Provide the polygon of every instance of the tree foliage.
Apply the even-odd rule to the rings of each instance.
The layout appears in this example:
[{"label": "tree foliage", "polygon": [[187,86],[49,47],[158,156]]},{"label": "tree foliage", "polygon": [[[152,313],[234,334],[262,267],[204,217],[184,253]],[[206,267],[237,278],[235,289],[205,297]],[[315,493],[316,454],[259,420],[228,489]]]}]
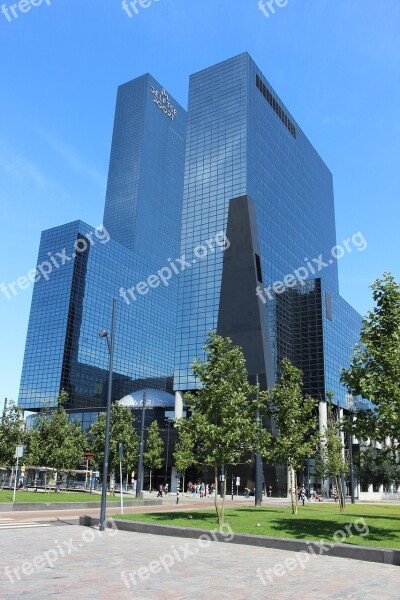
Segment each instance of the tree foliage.
[{"label": "tree foliage", "polygon": [[27,432],[26,441],[25,460],[28,464],[50,468],[53,474],[57,471],[60,475],[76,468],[84,461],[84,454],[88,444],[87,437],[82,431],[80,425],[77,421],[70,421],[63,405],[68,401],[68,394],[63,390],[57,398],[57,409],[51,409],[46,407],[36,416],[33,427]]},{"label": "tree foliage", "polygon": [[179,432],[179,438],[174,450],[173,455],[174,461],[177,468],[182,474],[183,478],[183,484],[182,489],[185,490],[185,473],[188,468],[195,464],[196,460],[194,449],[194,442],[191,433],[184,428],[185,419],[179,419],[177,425]]},{"label": "tree foliage", "polygon": [[[122,442],[124,450],[122,464],[124,471],[128,472],[137,465],[139,442],[138,437],[134,427],[134,418],[131,410],[117,403],[113,403],[111,408],[110,425],[109,465],[110,472],[119,467],[120,462],[119,445]],[[97,418],[92,425],[90,430],[91,444],[91,449],[94,455],[94,459],[97,464],[102,466],[104,462],[104,455],[106,424],[106,413],[99,413]]]},{"label": "tree foliage", "polygon": [[297,514],[297,482],[296,471],[302,469],[306,459],[314,455],[318,442],[318,436],[315,432],[317,427],[317,419],[315,415],[316,401],[309,396],[302,397],[302,373],[298,368],[294,367],[288,359],[283,359],[281,366],[280,378],[276,386],[265,393],[267,415],[274,420],[278,432],[277,436],[272,439],[270,447],[266,453],[266,457],[274,464],[281,464],[287,462],[289,470],[292,507],[293,514]]},{"label": "tree foliage", "polygon": [[24,437],[24,424],[21,409],[11,401],[5,409],[0,424],[0,466],[7,467],[15,466],[16,462],[16,448],[23,443]]},{"label": "tree foliage", "polygon": [[365,439],[369,438],[384,443],[387,436],[396,440],[397,448],[400,448],[400,286],[390,273],[385,273],[382,279],[377,279],[372,286],[373,296],[375,307],[364,319],[361,331],[360,342],[355,348],[349,369],[342,371],[342,381],[352,395],[359,395],[371,402],[373,406],[372,410],[358,411],[353,430],[357,436]]},{"label": "tree foliage", "polygon": [[328,408],[327,406],[328,415],[327,424],[320,440],[320,445],[316,456],[315,473],[324,479],[334,478],[339,497],[340,509],[344,511],[345,505],[345,501],[341,484],[341,474],[348,472],[348,466],[345,459],[344,446],[341,435],[342,427],[341,421],[337,417],[333,403],[333,392],[328,392]]},{"label": "tree foliage", "polygon": [[362,485],[366,486],[370,484],[377,486],[383,485],[387,490],[393,485],[397,488],[400,484],[400,464],[395,452],[393,457],[388,457],[387,452],[373,447],[368,447],[358,453],[355,459],[355,472]]},{"label": "tree foliage", "polygon": [[157,420],[154,420],[150,426],[145,444],[145,449],[143,455],[143,465],[150,470],[150,480],[149,484],[151,492],[152,484],[152,473],[154,470],[161,469],[164,462],[163,458],[164,444],[160,436]]},{"label": "tree foliage", "polygon": [[[218,490],[218,472],[221,467],[251,461],[252,455],[257,448],[264,452],[270,437],[269,433],[261,429],[255,417],[257,408],[262,410],[262,400],[257,398],[257,388],[249,384],[245,360],[242,350],[233,344],[231,338],[224,338],[211,331],[204,347],[206,358],[202,361],[194,361],[193,372],[202,385],[197,393],[185,393],[185,401],[192,413],[180,426],[180,430],[190,435],[194,445],[193,451],[196,463],[210,466],[214,469],[215,489]],[[217,492],[215,496],[215,507],[219,523],[224,523],[224,503],[226,492],[226,479],[223,486],[222,505],[218,503]]]}]

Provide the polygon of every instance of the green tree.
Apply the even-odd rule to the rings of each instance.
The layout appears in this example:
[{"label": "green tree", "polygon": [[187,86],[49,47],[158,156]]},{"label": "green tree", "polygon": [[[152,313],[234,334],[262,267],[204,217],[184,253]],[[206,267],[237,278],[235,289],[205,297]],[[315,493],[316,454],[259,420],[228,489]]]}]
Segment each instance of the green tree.
[{"label": "green tree", "polygon": [[[113,403],[111,408],[110,429],[109,462],[109,475],[119,467],[120,458],[119,449],[119,444],[123,442],[123,457],[122,464],[124,471],[128,473],[137,465],[139,442],[137,434],[134,428],[134,418],[131,410],[117,403]],[[97,418],[92,425],[90,430],[91,444],[91,449],[94,455],[94,459],[97,464],[103,465],[104,461],[104,454],[106,423],[106,413],[99,413]],[[106,481],[102,483],[106,486]]]},{"label": "green tree", "polygon": [[317,427],[317,419],[315,415],[316,401],[309,396],[302,397],[302,372],[291,364],[288,359],[283,359],[281,366],[281,372],[279,381],[274,387],[265,393],[267,407],[266,412],[268,416],[274,420],[278,435],[272,439],[271,445],[265,456],[274,464],[287,463],[289,471],[292,508],[293,514],[297,514],[297,470],[303,469],[304,461],[314,455],[318,442],[318,436],[315,432]]},{"label": "green tree", "polygon": [[68,401],[68,394],[63,390],[56,399],[58,408],[52,409],[45,407],[43,411],[37,415],[33,426],[27,433],[26,461],[33,465],[48,467],[51,471],[51,478],[56,472],[61,475],[75,469],[84,459],[84,453],[88,443],[87,437],[82,431],[79,423],[75,421],[70,421],[67,413],[64,408],[64,404]]},{"label": "green tree", "polygon": [[377,486],[383,485],[387,490],[392,485],[398,486],[400,479],[400,465],[396,456],[391,459],[386,451],[375,448],[369,447],[358,453],[355,462],[355,473],[364,487],[370,484]]},{"label": "green tree", "polygon": [[270,437],[269,432],[260,429],[259,422],[255,419],[256,409],[262,409],[262,399],[256,396],[257,387],[249,384],[245,360],[242,350],[233,344],[231,338],[224,338],[211,331],[205,346],[206,357],[204,361],[194,361],[193,372],[200,381],[201,387],[198,392],[185,394],[185,401],[192,413],[181,426],[181,429],[193,439],[195,463],[213,467],[215,479],[215,508],[219,524],[224,524],[224,507],[226,492],[226,479],[223,486],[222,502],[219,506],[217,494],[218,486],[218,473],[222,466],[250,462],[253,454],[257,448],[264,452]]},{"label": "green tree", "polygon": [[16,455],[16,448],[24,442],[24,424],[21,409],[11,401],[5,409],[0,424],[0,466],[7,467],[15,466],[16,462],[15,453]]},{"label": "green tree", "polygon": [[342,371],[342,381],[347,387],[350,393],[355,396],[359,395],[371,402],[373,406],[372,410],[358,410],[354,424],[353,431],[360,438],[370,438],[384,444],[387,437],[394,439],[398,450],[400,446],[400,286],[390,273],[384,273],[383,278],[375,281],[372,288],[375,305],[374,309],[368,313],[362,324],[360,342],[355,348],[349,369]]},{"label": "green tree", "polygon": [[150,476],[149,491],[152,491],[152,473],[154,470],[161,469],[164,462],[163,457],[164,445],[160,435],[157,421],[153,421],[150,426],[145,444],[145,447],[143,455],[143,463],[145,467],[149,469]]},{"label": "green tree", "polygon": [[315,471],[322,479],[332,478],[335,480],[335,484],[339,498],[340,511],[343,511],[345,507],[345,496],[344,498],[341,482],[341,473],[347,473],[348,469],[345,458],[344,447],[341,436],[342,425],[335,413],[335,409],[333,405],[333,392],[329,391],[327,395],[328,399],[328,415],[327,424],[320,440],[320,444],[316,458]]},{"label": "green tree", "polygon": [[185,491],[185,474],[187,469],[195,463],[194,444],[192,434],[183,427],[185,419],[179,419],[177,425],[179,432],[179,438],[173,454],[175,464],[178,470],[182,473],[183,479],[182,490]]}]

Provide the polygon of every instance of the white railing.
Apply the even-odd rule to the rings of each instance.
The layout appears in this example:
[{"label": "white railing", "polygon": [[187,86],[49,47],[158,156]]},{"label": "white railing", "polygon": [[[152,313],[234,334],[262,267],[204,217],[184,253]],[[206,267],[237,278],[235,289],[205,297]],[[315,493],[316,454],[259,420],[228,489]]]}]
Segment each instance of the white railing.
[{"label": "white railing", "polygon": [[400,502],[400,493],[380,492],[359,492],[359,500],[370,501],[383,501]]}]

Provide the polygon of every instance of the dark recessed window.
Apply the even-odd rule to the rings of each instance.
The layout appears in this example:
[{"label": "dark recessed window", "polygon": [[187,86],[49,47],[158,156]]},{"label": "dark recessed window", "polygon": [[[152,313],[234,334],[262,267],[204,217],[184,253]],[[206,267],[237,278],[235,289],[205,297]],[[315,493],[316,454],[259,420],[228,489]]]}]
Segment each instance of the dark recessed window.
[{"label": "dark recessed window", "polygon": [[329,320],[332,321],[332,297],[327,291],[325,296],[326,298],[326,315]]},{"label": "dark recessed window", "polygon": [[294,125],[273,96],[266,86],[261,80],[260,76],[256,74],[256,85],[265,98],[269,103],[281,120],[293,136],[295,139],[297,134],[296,129]]},{"label": "dark recessed window", "polygon": [[260,256],[257,254],[255,254],[256,266],[257,274],[257,278],[260,283],[263,283],[261,266]]}]

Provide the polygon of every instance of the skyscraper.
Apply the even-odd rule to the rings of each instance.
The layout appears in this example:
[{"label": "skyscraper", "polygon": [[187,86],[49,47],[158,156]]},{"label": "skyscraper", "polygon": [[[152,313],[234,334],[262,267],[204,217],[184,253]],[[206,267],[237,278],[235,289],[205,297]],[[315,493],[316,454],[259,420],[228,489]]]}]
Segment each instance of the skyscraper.
[{"label": "skyscraper", "polygon": [[[112,298],[118,298],[114,363],[113,400],[118,400],[133,392],[147,387],[172,392],[173,360],[177,297],[177,281],[173,278],[156,281],[158,271],[179,255],[186,118],[186,112],[151,75],[147,74],[121,86],[118,91],[103,227],[95,228],[78,221],[43,232],[40,245],[38,265],[47,263],[51,266],[43,269],[46,275],[38,278],[34,288],[21,382],[19,404],[24,409],[39,410],[45,401],[53,406],[55,398],[63,388],[69,393],[68,410],[80,418],[86,429],[105,404],[108,373],[108,353],[97,332],[110,327]],[[152,287],[146,283],[152,275]]]},{"label": "skyscraper", "polygon": [[[340,407],[345,405],[345,391],[339,382],[340,368],[347,365],[352,348],[358,337],[361,318],[339,295],[335,222],[332,175],[295,120],[249,55],[245,53],[190,76],[181,250],[191,261],[194,248],[217,230],[226,230],[231,247],[223,254],[212,254],[181,276],[179,283],[179,303],[174,384],[178,411],[182,401],[182,392],[198,387],[191,368],[192,360],[203,356],[203,345],[209,329],[227,335],[243,348],[252,380],[258,374],[263,386],[272,386],[277,378],[282,357],[287,357],[303,370],[305,391],[322,400],[329,388],[335,392],[335,401]],[[353,237],[354,251],[364,242],[361,235]]]}]

